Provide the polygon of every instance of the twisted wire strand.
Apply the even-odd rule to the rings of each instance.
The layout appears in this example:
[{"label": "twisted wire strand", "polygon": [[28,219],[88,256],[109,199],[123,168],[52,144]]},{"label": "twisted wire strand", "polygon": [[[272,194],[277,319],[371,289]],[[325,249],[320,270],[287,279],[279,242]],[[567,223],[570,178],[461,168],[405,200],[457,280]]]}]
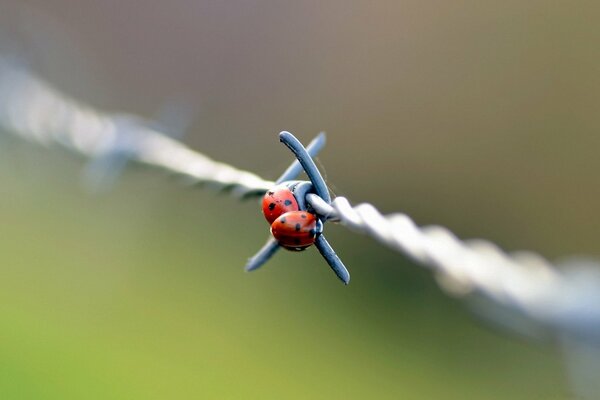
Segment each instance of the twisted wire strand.
[{"label": "twisted wire strand", "polygon": [[493,243],[480,239],[462,241],[446,228],[441,226],[431,226],[419,227],[407,214],[397,213],[383,216],[373,205],[365,203],[353,207],[345,197],[337,197],[329,204],[314,194],[307,194],[307,201],[318,214],[331,221],[337,221],[354,231],[367,234],[387,246],[434,270],[438,275],[440,284],[450,292],[459,295],[476,292],[489,298],[499,305],[511,308],[544,325],[596,340],[600,338],[600,266],[593,260],[579,260],[568,263],[560,270],[536,253],[523,251],[510,254],[503,251]]},{"label": "twisted wire strand", "polygon": [[100,157],[110,152],[116,151],[126,155],[130,159],[180,175],[188,179],[190,183],[203,183],[218,189],[229,190],[234,196],[239,198],[263,194],[273,183],[256,175],[213,160],[206,156],[192,150],[181,143],[154,129],[151,122],[129,114],[108,114],[97,111],[65,96],[34,75],[16,60],[6,57],[0,59],[0,126],[17,136],[47,145],[57,144],[91,158]]},{"label": "twisted wire strand", "polygon": [[[354,231],[364,233],[391,248],[434,270],[441,285],[451,293],[462,295],[473,292],[484,295],[495,304],[515,310],[533,320],[571,335],[577,335],[600,342],[600,269],[595,261],[572,262],[560,269],[540,256],[529,252],[505,253],[492,243],[482,240],[462,241],[446,228],[438,226],[418,227],[409,216],[401,213],[383,215],[371,204],[360,204],[353,207],[345,197],[338,197],[330,204],[314,194],[309,194],[306,199],[318,214],[331,221],[337,221]],[[230,190],[233,195],[239,198],[262,194],[274,184],[256,175],[213,160],[191,149],[153,128],[150,122],[129,114],[110,114],[99,112],[65,96],[27,70],[23,65],[8,57],[0,57],[0,126],[22,138],[48,145],[58,144],[90,158],[97,158],[116,150],[127,155],[130,159],[186,177],[193,183],[205,183],[218,189]]]}]

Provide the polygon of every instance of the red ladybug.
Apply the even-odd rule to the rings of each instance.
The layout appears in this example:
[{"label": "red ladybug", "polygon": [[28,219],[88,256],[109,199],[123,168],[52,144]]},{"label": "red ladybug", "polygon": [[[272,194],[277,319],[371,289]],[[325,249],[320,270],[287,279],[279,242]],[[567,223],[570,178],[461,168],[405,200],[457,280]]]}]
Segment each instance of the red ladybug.
[{"label": "red ladybug", "polygon": [[271,226],[271,233],[281,246],[288,250],[295,251],[301,251],[312,245],[315,241],[317,236],[321,234],[322,230],[322,225],[321,221],[317,219],[315,215],[306,211],[291,211],[283,214],[274,221]]},{"label": "red ladybug", "polygon": [[262,202],[262,211],[269,224],[272,224],[278,217],[287,212],[300,210],[298,203],[292,192],[285,186],[280,185],[267,191]]}]

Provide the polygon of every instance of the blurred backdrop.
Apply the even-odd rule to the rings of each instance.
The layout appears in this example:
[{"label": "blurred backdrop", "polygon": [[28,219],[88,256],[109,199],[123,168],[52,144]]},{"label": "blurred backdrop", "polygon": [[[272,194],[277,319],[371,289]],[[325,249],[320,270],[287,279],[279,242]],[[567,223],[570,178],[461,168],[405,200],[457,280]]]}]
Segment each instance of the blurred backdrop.
[{"label": "blurred backdrop", "polygon": [[[510,250],[531,249],[554,259],[575,253],[600,256],[598,198],[600,103],[600,5],[596,2],[449,2],[391,1],[387,2],[135,1],[0,0],[0,45],[19,50],[36,73],[65,93],[102,110],[129,112],[152,118],[168,99],[185,98],[196,110],[194,122],[183,141],[211,157],[274,179],[288,166],[292,155],[278,143],[277,133],[285,128],[306,142],[322,129],[328,132],[328,145],[319,157],[334,192],[355,202],[370,201],[386,212],[405,211],[420,224],[444,224],[462,238],[485,237]],[[159,173],[131,166],[111,192],[93,197],[80,188],[82,159],[59,149],[50,150],[1,134],[0,138],[0,397],[7,399],[154,399],[177,398],[253,399],[398,399],[565,399],[573,394],[557,347],[508,335],[473,318],[467,305],[442,293],[429,272],[368,239],[329,224],[328,237],[352,273],[352,284],[343,287],[314,250],[300,255],[282,252],[261,271],[247,275],[241,269],[269,232],[255,201],[242,203],[211,191],[192,190]]]}]

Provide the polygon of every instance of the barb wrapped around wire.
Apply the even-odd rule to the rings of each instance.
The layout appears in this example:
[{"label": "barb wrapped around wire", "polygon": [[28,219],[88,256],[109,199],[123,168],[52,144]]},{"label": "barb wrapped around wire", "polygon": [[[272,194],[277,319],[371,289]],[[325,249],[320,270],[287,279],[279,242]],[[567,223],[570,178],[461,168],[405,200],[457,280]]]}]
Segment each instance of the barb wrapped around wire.
[{"label": "barb wrapped around wire", "polygon": [[[254,257],[249,260],[245,270],[250,271],[258,269],[282,247],[291,250],[302,250],[314,243],[318,250],[341,281],[347,285],[350,280],[350,274],[322,233],[322,218],[314,218],[314,225],[311,229],[303,230],[304,225],[312,218],[305,201],[307,195],[314,192],[326,205],[332,201],[327,186],[312,158],[318,153],[325,143],[325,136],[323,132],[318,136],[306,148],[290,133],[285,131],[280,133],[279,138],[294,154],[297,158],[275,183],[279,185],[285,185],[298,205],[297,209],[276,215],[274,220],[268,216],[269,212],[274,210],[276,203],[269,200],[275,194],[273,189],[267,191],[264,211],[271,226],[271,231],[275,238],[270,238]],[[290,181],[296,178],[303,168],[311,181]],[[275,229],[278,225],[283,233],[280,238]],[[298,220],[292,223],[295,213],[299,213]],[[293,200],[288,200],[290,206]],[[286,243],[289,237],[290,242]]]}]

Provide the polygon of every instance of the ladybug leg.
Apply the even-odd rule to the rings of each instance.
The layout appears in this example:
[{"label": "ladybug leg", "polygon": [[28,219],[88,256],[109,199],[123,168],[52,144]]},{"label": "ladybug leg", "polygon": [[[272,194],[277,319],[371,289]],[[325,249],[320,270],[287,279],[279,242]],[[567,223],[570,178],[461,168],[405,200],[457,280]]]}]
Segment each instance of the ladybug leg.
[{"label": "ladybug leg", "polygon": [[[276,183],[279,184],[283,182],[295,179],[302,172],[303,168],[301,164],[298,160],[295,160],[281,176],[277,179]],[[306,151],[311,157],[315,157],[318,153],[324,146],[326,142],[326,136],[324,132],[322,132],[310,142],[306,149]]]},{"label": "ladybug leg", "polygon": [[251,271],[255,270],[259,268],[269,260],[280,248],[280,246],[275,239],[269,238],[266,244],[252,257],[248,261],[245,267],[245,271]]},{"label": "ladybug leg", "polygon": [[290,133],[286,131],[284,131],[279,134],[280,141],[286,145],[294,154],[296,156],[297,160],[308,176],[314,187],[315,193],[329,204],[331,201],[330,195],[326,184],[307,149],[303,146],[299,140]]},{"label": "ladybug leg", "polygon": [[316,238],[315,245],[321,254],[325,259],[331,268],[337,276],[343,283],[347,285],[350,280],[350,274],[341,260],[327,241],[323,235],[320,235]]}]

